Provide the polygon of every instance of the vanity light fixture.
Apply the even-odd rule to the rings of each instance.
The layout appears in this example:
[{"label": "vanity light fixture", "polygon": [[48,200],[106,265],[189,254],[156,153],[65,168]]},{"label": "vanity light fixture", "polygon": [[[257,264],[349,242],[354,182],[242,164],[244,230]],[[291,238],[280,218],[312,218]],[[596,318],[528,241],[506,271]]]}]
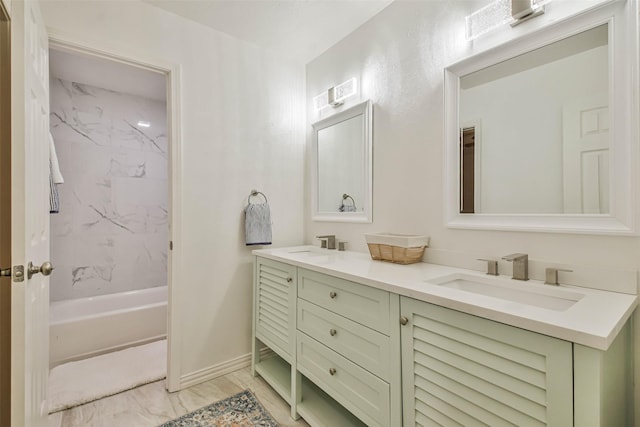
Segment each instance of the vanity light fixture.
[{"label": "vanity light fixture", "polygon": [[512,27],[544,13],[544,6],[552,0],[495,0],[465,18],[466,40],[471,41],[509,22]]},{"label": "vanity light fixture", "polygon": [[319,111],[330,106],[335,108],[343,104],[346,99],[356,94],[357,92],[357,80],[355,77],[334,87],[329,88],[327,91],[313,98],[314,107],[316,111]]},{"label": "vanity light fixture", "polygon": [[137,125],[141,127],[149,128],[151,126],[149,121],[138,121]]},{"label": "vanity light fixture", "polygon": [[513,20],[510,25],[514,27],[544,13],[544,4],[548,3],[548,1],[522,0],[511,0],[511,15]]}]

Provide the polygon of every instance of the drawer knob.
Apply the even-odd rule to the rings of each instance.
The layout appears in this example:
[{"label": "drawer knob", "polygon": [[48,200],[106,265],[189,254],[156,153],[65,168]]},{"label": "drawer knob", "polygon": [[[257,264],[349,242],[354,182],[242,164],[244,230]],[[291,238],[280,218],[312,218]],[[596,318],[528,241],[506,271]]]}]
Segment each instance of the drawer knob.
[{"label": "drawer knob", "polygon": [[330,329],[330,334],[331,336],[335,336],[337,334],[337,330],[335,329]]},{"label": "drawer knob", "polygon": [[332,375],[332,376],[336,374],[336,372],[337,372],[335,368],[330,368],[329,371],[330,375]]},{"label": "drawer knob", "polygon": [[400,324],[404,326],[405,325],[407,325],[409,321],[407,317],[403,316],[401,316],[400,319]]},{"label": "drawer knob", "polygon": [[335,299],[337,297],[337,293],[335,291],[331,291],[330,293],[330,297],[331,299]]},{"label": "drawer knob", "polygon": [[287,282],[291,283],[293,279],[291,278],[293,277],[287,277],[286,280]]}]

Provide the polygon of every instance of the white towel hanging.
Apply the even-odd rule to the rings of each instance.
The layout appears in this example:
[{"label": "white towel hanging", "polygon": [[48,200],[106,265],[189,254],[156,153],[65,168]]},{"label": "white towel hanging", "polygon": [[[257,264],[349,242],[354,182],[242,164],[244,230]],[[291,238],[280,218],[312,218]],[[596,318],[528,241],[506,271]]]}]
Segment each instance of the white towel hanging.
[{"label": "white towel hanging", "polygon": [[54,142],[53,138],[51,134],[49,134],[50,144],[50,154],[51,176],[52,182],[55,184],[60,184],[64,183],[64,180],[60,170],[58,159]]}]

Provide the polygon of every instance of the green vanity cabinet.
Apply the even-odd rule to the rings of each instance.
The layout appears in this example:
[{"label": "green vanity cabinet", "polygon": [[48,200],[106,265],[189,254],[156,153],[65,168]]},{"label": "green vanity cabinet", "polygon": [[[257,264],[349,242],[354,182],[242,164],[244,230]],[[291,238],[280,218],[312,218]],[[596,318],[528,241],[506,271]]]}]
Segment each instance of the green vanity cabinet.
[{"label": "green vanity cabinet", "polygon": [[[399,298],[396,294],[305,269],[298,268],[297,330],[297,367],[299,372],[315,384],[369,427],[395,427],[401,424],[400,351],[398,321]],[[305,407],[303,390],[299,411],[304,418]]]},{"label": "green vanity cabinet", "polygon": [[402,422],[400,362],[400,331],[398,327],[399,295],[261,257],[256,257],[254,280],[253,339],[252,372],[261,376],[292,406],[292,417],[302,416],[313,427],[399,427]]},{"label": "green vanity cabinet", "polygon": [[574,343],[574,427],[608,427],[629,426],[633,425],[634,396],[633,387],[632,345],[631,322],[627,322],[606,352],[601,351]]},{"label": "green vanity cabinet", "polygon": [[419,425],[470,426],[631,427],[633,418],[632,359],[631,321],[626,323],[606,352],[411,298],[360,283],[258,256],[255,261],[252,372],[260,375],[290,404],[293,418],[301,416],[313,427],[411,427]]},{"label": "green vanity cabinet", "polygon": [[630,328],[628,324],[620,333],[609,349],[605,352],[406,297],[401,297],[401,330],[404,425],[482,426],[621,427],[630,426],[632,418],[631,387]]},{"label": "green vanity cabinet", "polygon": [[294,407],[295,385],[295,350],[296,346],[295,337],[296,333],[295,324],[297,281],[297,267],[288,264],[259,257],[256,257],[254,264],[252,343],[251,369],[254,376],[258,374],[263,377],[284,400],[292,406],[292,417],[297,417]]},{"label": "green vanity cabinet", "polygon": [[401,328],[404,408],[404,425],[486,425],[494,427],[507,426],[573,426],[572,344],[568,342],[502,324],[413,299],[401,297],[401,313],[409,321]]},{"label": "green vanity cabinet", "polygon": [[288,264],[261,258],[257,258],[255,269],[255,336],[268,346],[287,362],[292,363],[295,353],[295,316],[296,298],[297,268]]}]

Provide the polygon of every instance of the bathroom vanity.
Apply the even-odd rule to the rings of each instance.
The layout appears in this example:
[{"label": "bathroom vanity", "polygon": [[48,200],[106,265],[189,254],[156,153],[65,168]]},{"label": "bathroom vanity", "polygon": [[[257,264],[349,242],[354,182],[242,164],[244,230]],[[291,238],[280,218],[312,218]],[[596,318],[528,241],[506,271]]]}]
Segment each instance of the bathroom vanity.
[{"label": "bathroom vanity", "polygon": [[403,266],[371,260],[367,254],[303,247],[255,250],[253,345],[252,371],[265,379],[291,406],[293,417],[301,416],[312,426],[406,426],[435,424],[447,425],[590,426],[630,426],[632,412],[631,338],[629,320],[637,304],[637,296],[569,286],[553,287],[535,281],[523,282],[503,277],[490,278],[479,272],[425,263]]}]

